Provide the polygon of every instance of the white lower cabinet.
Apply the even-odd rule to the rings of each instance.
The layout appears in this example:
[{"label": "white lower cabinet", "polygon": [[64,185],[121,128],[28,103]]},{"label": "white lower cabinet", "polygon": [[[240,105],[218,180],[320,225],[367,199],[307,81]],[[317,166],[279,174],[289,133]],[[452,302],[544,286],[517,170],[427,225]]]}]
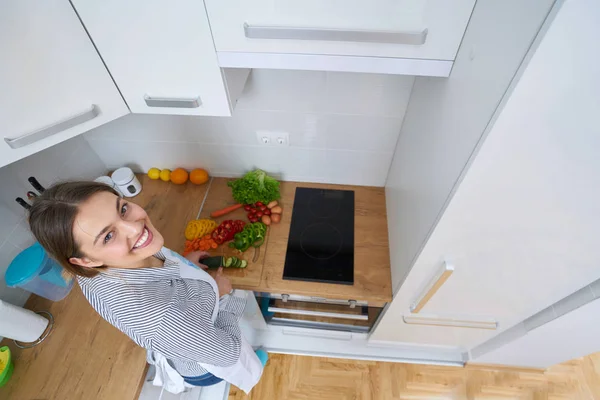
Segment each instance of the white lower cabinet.
[{"label": "white lower cabinet", "polygon": [[600,312],[600,300],[594,300],[575,310],[561,316],[507,343],[481,355],[473,354],[471,359],[474,363],[497,364],[538,368],[547,368],[553,365],[597,352],[600,348],[600,326],[597,322],[597,317]]},{"label": "white lower cabinet", "polygon": [[156,0],[145,1],[137,0],[124,2],[116,0],[98,1],[74,0],[73,4],[129,107],[133,113],[197,115],[229,116],[244,86],[249,70],[222,70],[218,65],[210,28],[203,1],[185,0],[167,3]]},{"label": "white lower cabinet", "polygon": [[[588,49],[600,33],[599,25],[585,22],[600,17],[600,7],[594,1],[566,2],[561,8],[540,43],[494,124],[472,161],[462,180],[373,336],[381,340],[393,339],[403,342],[455,346],[468,350],[512,327],[600,278],[600,186],[599,131],[597,126],[599,77]],[[571,46],[582,37],[581,46]],[[578,340],[574,334],[564,340]]]},{"label": "white lower cabinet", "polygon": [[0,167],[56,144],[128,113],[128,109],[69,2],[61,0],[54,0],[41,2],[30,0],[7,0],[0,3],[0,52],[2,56],[0,67]]}]

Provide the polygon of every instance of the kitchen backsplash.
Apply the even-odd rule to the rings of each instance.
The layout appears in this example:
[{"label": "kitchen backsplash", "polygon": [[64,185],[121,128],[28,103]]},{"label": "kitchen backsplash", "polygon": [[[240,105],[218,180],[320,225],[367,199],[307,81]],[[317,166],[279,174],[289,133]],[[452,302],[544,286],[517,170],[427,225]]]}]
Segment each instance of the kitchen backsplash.
[{"label": "kitchen backsplash", "polygon": [[[238,103],[232,117],[197,117],[154,115],[129,115],[95,129],[84,135],[91,147],[110,169],[126,164],[138,171],[146,171],[150,168],[201,167],[207,168],[213,176],[237,176],[250,169],[259,167],[287,180],[380,186],[384,185],[412,87],[414,78],[409,76],[272,70],[254,70]],[[256,130],[289,132],[290,147],[270,147],[258,144]]]},{"label": "kitchen backsplash", "polygon": [[4,274],[11,260],[23,249],[33,244],[33,238],[29,231],[26,219],[26,212],[14,201],[17,196],[26,198],[26,192],[32,189],[27,180],[31,176],[35,176],[44,187],[59,180],[74,179],[92,179],[106,172],[106,166],[82,137],[76,137],[67,141],[30,156],[0,169],[0,180],[2,187],[0,194],[0,299],[18,305],[23,305],[30,294],[26,291],[6,287],[4,280]]}]

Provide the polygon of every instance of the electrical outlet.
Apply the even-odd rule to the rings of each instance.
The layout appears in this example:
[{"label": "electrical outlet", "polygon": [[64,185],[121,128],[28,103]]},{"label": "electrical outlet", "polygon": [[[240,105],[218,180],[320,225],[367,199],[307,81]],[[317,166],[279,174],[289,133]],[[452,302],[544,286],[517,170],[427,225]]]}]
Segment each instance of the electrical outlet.
[{"label": "electrical outlet", "polygon": [[289,146],[289,133],[287,132],[274,132],[272,136],[272,143],[277,146]]},{"label": "electrical outlet", "polygon": [[258,143],[262,145],[272,146],[279,147],[285,146],[289,146],[289,133],[281,131],[256,131],[256,135]]}]

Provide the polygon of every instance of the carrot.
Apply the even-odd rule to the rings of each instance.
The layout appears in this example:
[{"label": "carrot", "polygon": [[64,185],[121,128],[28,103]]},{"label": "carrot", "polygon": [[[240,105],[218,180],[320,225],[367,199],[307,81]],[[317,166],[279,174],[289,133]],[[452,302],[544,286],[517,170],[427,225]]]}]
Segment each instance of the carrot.
[{"label": "carrot", "polygon": [[208,235],[206,235],[205,234],[204,239],[208,240],[212,239],[212,237],[209,233]]},{"label": "carrot", "polygon": [[211,248],[213,249],[217,249],[218,246],[216,242],[213,241],[211,244]]},{"label": "carrot", "polygon": [[225,215],[238,209],[242,207],[242,204],[237,204],[230,206],[224,208],[213,212],[209,215],[213,218],[216,218]]}]

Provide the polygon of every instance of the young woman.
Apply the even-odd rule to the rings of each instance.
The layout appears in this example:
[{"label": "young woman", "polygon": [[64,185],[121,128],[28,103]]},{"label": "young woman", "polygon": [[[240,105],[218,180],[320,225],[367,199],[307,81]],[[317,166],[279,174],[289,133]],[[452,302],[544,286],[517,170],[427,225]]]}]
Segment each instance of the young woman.
[{"label": "young woman", "polygon": [[119,196],[108,185],[92,182],[69,182],[58,184],[48,189],[34,201],[30,211],[29,222],[32,233],[49,254],[77,277],[83,293],[93,307],[103,318],[126,334],[140,346],[164,356],[189,385],[205,386],[222,381],[208,371],[220,371],[219,376],[227,379],[227,367],[233,368],[244,356],[244,343],[238,323],[245,305],[245,298],[233,296],[231,283],[219,270],[211,276],[202,272],[202,279],[185,279],[180,276],[181,265],[191,263],[205,270],[200,260],[209,254],[202,252],[189,253],[185,259],[178,254],[163,247],[164,240],[141,207]]}]

